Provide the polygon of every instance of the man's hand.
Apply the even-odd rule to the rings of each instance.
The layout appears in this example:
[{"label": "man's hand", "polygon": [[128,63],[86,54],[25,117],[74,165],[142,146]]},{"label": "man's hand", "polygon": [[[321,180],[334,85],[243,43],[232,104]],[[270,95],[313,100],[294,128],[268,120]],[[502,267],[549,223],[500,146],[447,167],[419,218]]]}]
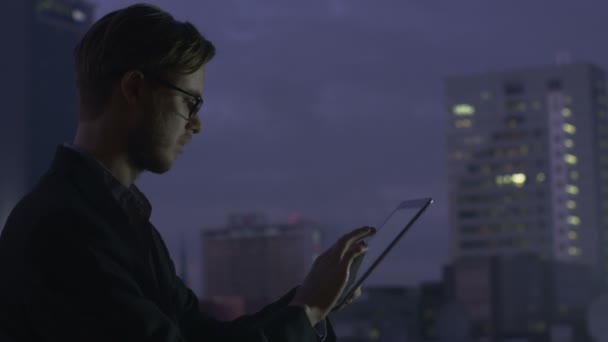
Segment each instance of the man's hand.
[{"label": "man's hand", "polygon": [[[342,236],[338,241],[315,260],[311,269],[304,281],[298,289],[290,305],[300,306],[304,308],[310,321],[313,326],[325,318],[331,311],[344,291],[349,275],[350,267],[355,257],[367,251],[367,246],[362,239],[375,234],[375,229],[371,227],[362,227]],[[362,294],[360,286],[347,300],[348,305]]]}]

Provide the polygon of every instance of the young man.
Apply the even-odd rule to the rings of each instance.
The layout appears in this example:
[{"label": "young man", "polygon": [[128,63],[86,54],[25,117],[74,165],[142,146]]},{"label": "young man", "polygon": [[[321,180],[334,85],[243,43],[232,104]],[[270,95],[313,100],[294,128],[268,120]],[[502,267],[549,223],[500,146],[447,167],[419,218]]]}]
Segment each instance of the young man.
[{"label": "young man", "polygon": [[[24,197],[11,212],[0,238],[0,332],[18,341],[156,341],[162,342],[205,341],[299,342],[320,340],[335,341],[336,337],[326,318],[344,289],[350,265],[355,257],[365,252],[365,245],[356,241],[373,233],[372,229],[362,228],[345,235],[318,258],[303,283],[256,314],[242,317],[230,322],[220,322],[199,311],[198,299],[176,274],[172,261],[160,235],[150,222],[151,204],[133,183],[143,171],[165,173],[201,127],[198,112],[203,103],[203,83],[206,63],[213,58],[216,49],[190,23],[177,21],[168,13],[150,5],[135,5],[108,14],[94,24],[74,50],[75,64],[80,101],[80,116],[74,143],[59,146],[49,170],[31,192]],[[349,300],[355,300],[360,294],[359,289]]]}]

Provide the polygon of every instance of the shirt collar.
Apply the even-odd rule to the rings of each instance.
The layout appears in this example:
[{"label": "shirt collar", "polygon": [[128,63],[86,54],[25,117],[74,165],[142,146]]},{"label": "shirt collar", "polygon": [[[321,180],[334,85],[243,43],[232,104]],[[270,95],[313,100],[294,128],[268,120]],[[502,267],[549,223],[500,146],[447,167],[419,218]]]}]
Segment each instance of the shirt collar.
[{"label": "shirt collar", "polygon": [[143,193],[133,184],[128,188],[123,185],[111,172],[111,171],[90,153],[70,143],[65,143],[62,145],[76,152],[84,158],[88,164],[98,171],[103,177],[103,182],[114,198],[131,219],[138,221],[144,220],[149,221],[151,214],[151,204]]}]

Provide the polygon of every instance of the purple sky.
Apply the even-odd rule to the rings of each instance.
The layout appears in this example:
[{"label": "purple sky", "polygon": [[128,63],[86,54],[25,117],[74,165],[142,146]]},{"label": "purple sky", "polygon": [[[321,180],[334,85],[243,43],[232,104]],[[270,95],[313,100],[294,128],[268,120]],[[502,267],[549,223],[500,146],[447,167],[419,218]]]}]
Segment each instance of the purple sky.
[{"label": "purple sky", "polygon": [[[189,248],[191,285],[196,292],[200,291],[199,230],[222,224],[228,212],[262,210],[275,220],[284,222],[292,211],[332,227],[325,245],[352,228],[368,224],[375,225],[401,199],[430,195],[437,201],[411,231],[375,282],[414,284],[439,277],[440,266],[447,261],[446,148],[442,79],[447,76],[554,63],[556,52],[569,50],[573,58],[607,67],[608,3],[583,3],[559,0],[525,1],[475,1],[319,0],[298,1],[288,0],[253,1],[249,0],[185,1],[150,1],[184,20],[192,21],[218,48],[217,57],[208,65],[202,114],[203,130],[167,175],[144,175],[138,183],[154,204],[153,221],[164,237],[177,263],[180,233],[187,234]],[[137,1],[98,0],[97,16]]]}]

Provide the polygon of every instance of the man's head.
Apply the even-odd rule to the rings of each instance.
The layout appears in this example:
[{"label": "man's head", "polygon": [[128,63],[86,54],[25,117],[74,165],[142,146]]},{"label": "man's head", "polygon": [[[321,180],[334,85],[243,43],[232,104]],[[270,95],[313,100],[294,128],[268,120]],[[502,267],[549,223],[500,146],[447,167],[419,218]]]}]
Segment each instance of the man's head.
[{"label": "man's head", "polygon": [[77,87],[80,95],[80,107],[79,130],[84,130],[94,144],[113,145],[112,149],[126,154],[129,164],[136,169],[161,173],[168,170],[178,154],[194,133],[199,133],[201,124],[197,113],[202,101],[204,66],[215,55],[215,49],[211,42],[205,39],[191,23],[177,21],[169,14],[154,6],[139,4],[109,13],[94,24],[74,49],[74,55]]}]

